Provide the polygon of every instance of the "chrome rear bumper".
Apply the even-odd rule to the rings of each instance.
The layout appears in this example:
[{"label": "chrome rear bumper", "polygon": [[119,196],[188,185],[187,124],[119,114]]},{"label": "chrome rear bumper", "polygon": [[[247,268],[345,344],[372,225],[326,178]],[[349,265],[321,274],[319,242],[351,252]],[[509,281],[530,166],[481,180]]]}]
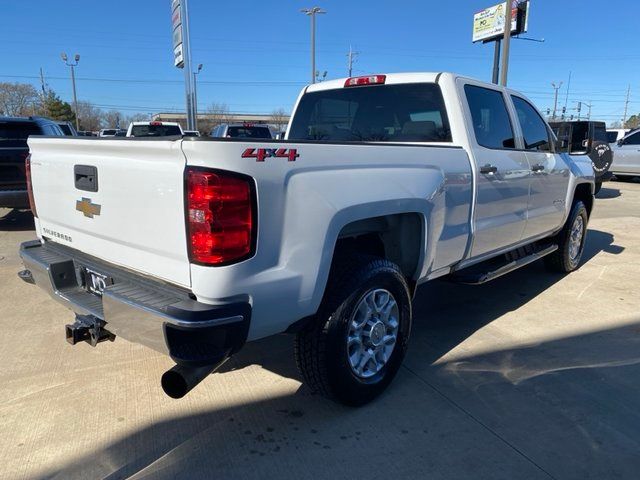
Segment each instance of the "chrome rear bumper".
[{"label": "chrome rear bumper", "polygon": [[[51,242],[36,241],[24,242],[20,248],[20,255],[27,270],[19,273],[20,277],[28,283],[33,283],[49,293],[51,297],[79,315],[89,315],[106,322],[105,329],[112,333],[129,341],[141,344],[168,355],[178,364],[188,366],[209,365],[220,362],[240,349],[246,340],[250,322],[251,306],[244,302],[221,305],[205,304],[192,299],[188,290],[151,279],[145,276],[125,270],[74,250]],[[114,282],[105,287],[101,296],[88,292],[84,273],[85,269],[101,273]]]}]

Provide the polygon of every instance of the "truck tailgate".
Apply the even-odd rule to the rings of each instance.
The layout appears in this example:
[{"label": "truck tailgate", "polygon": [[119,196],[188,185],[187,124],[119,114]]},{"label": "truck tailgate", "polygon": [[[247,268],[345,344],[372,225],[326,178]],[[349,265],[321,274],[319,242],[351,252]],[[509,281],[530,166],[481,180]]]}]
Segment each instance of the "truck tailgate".
[{"label": "truck tailgate", "polygon": [[[32,137],[28,141],[31,153],[31,168],[33,189],[41,235],[48,240],[59,243],[106,261],[186,287],[190,286],[190,271],[186,240],[183,187],[185,160],[179,140],[79,139]],[[85,177],[95,174],[97,178],[92,180]]]}]

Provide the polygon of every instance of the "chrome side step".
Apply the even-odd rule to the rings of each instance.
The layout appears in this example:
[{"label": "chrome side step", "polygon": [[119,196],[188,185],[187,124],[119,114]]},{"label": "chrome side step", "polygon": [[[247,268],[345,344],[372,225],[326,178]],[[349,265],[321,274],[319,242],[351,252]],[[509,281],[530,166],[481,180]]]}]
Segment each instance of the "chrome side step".
[{"label": "chrome side step", "polygon": [[476,265],[452,274],[451,279],[458,283],[473,285],[479,285],[488,282],[520,268],[540,259],[549,254],[555,252],[558,248],[557,244],[544,246],[539,249],[522,256],[519,252],[510,252],[504,256],[506,263],[498,264],[494,261],[490,267],[486,265],[485,269],[481,269],[483,264]]}]

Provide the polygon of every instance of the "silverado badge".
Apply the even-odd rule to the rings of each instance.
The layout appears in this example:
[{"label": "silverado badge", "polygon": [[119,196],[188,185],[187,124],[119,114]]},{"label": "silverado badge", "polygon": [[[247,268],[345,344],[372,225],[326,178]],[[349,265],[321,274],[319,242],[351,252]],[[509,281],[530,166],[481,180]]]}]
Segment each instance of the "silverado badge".
[{"label": "silverado badge", "polygon": [[92,218],[96,216],[100,215],[101,209],[101,205],[92,203],[91,199],[83,197],[81,200],[76,201],[76,210],[82,212],[85,217]]}]

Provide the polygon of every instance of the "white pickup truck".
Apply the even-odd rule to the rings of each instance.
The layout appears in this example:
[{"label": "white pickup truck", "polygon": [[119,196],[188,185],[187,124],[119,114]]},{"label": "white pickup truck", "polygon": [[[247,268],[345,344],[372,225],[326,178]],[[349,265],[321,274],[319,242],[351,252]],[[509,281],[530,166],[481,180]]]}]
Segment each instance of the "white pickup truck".
[{"label": "white pickup truck", "polygon": [[448,73],[408,73],[349,78],[310,85],[301,92],[284,141],[211,138],[106,139],[30,137],[27,169],[38,240],[22,244],[23,280],[39,286],[76,313],[76,322],[65,327],[68,342],[113,340],[117,336],[168,354],[177,364],[161,378],[165,392],[176,399],[184,395],[247,342],[283,332],[295,334],[296,361],[309,388],[344,403],[358,406],[376,397],[393,379],[407,350],[412,322],[411,300],[419,284],[442,276],[466,283],[483,283],[542,257],[554,271],[570,272],[579,266],[593,201],[594,176],[590,160],[555,153],[556,139],[532,103],[518,92]]}]

